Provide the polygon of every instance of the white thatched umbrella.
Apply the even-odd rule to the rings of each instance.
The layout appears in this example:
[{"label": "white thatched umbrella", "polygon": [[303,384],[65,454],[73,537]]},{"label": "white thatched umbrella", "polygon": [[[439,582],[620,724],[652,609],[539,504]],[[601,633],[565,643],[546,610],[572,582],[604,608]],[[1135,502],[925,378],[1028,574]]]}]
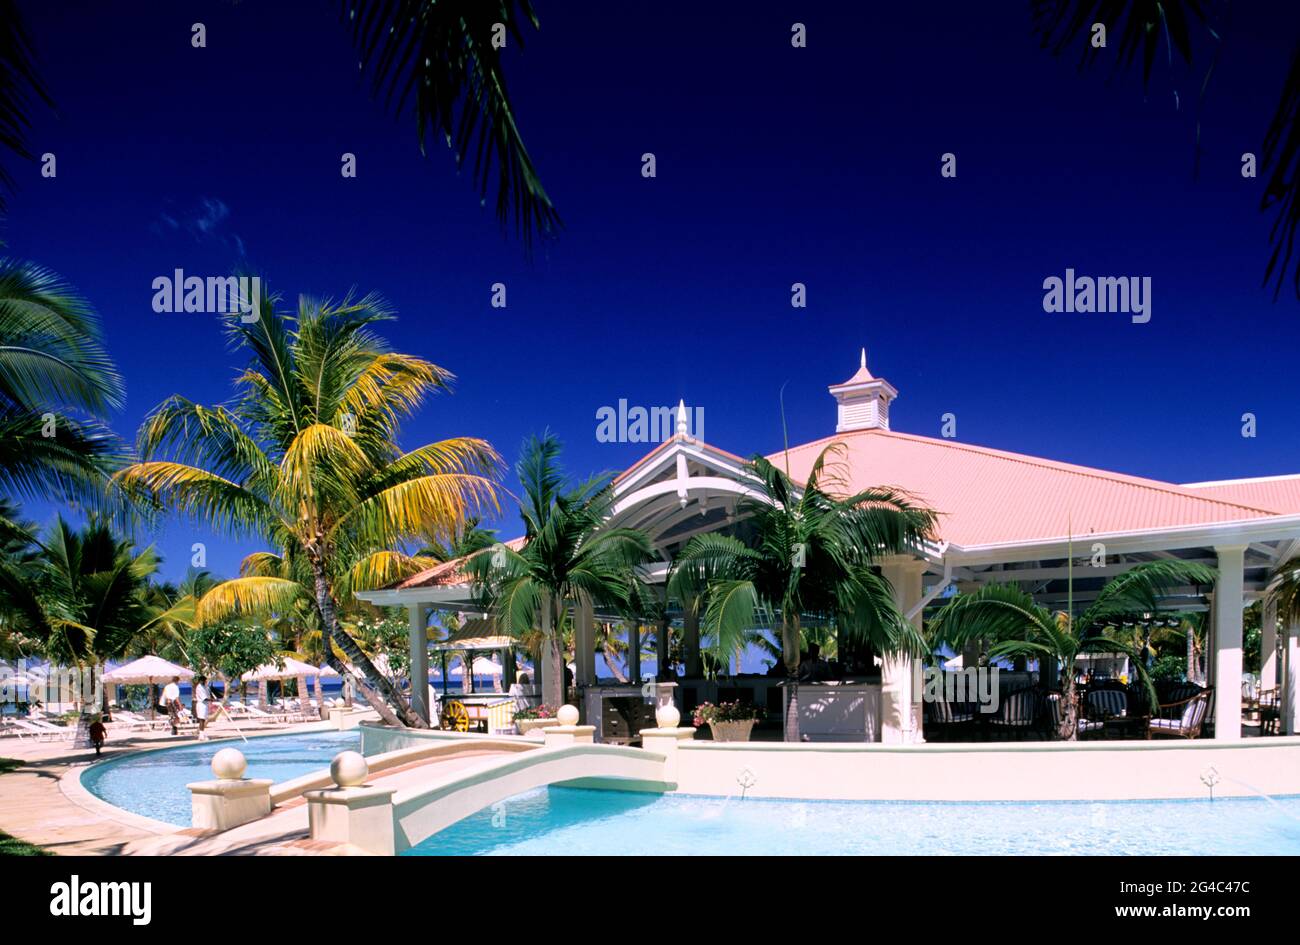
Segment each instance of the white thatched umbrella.
[{"label": "white thatched umbrella", "polygon": [[[170,683],[174,678],[189,680],[194,676],[193,671],[153,655],[148,655],[118,667],[104,674],[101,680],[105,686],[128,685],[153,685]],[[150,693],[150,717],[154,717],[156,713],[156,700]]]},{"label": "white thatched umbrella", "polygon": [[193,671],[150,654],[118,667],[104,674],[102,678],[105,683],[115,685],[133,685],[165,683],[177,677],[183,680],[190,680],[194,675]]},{"label": "white thatched umbrella", "polygon": [[[480,656],[473,659],[472,670],[474,676],[485,676],[492,677],[494,688],[500,692],[500,680],[504,669],[501,664],[487,657]],[[463,659],[449,670],[449,675],[464,677],[465,671]]]}]

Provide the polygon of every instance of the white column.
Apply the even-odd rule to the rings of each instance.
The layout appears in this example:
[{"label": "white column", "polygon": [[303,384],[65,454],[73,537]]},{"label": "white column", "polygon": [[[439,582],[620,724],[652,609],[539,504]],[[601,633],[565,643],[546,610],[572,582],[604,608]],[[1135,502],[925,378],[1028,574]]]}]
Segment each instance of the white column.
[{"label": "white column", "polygon": [[574,641],[575,651],[575,668],[574,681],[576,686],[590,686],[596,683],[595,666],[595,620],[594,609],[589,600],[581,600],[575,607],[574,613],[575,625]]},{"label": "white column", "polygon": [[1261,606],[1261,660],[1260,689],[1271,689],[1276,687],[1278,683],[1277,648],[1277,624],[1276,601],[1266,597]]},{"label": "white column", "polygon": [[1290,620],[1287,627],[1282,692],[1282,715],[1280,727],[1281,734],[1292,735],[1300,734],[1300,618]]},{"label": "white column", "polygon": [[[912,660],[909,656],[889,654],[882,657],[881,742],[891,744],[905,744],[923,741],[920,692],[913,693],[912,676]],[[905,614],[922,599],[925,562],[908,556],[893,556],[882,563],[882,573],[892,586],[895,602],[901,612]],[[910,621],[919,631],[922,626],[922,615],[919,611]]]},{"label": "white column", "polygon": [[427,626],[428,608],[425,604],[418,603],[409,605],[410,629],[409,635],[410,655],[411,706],[414,713],[427,722],[431,721],[428,695],[428,635]]},{"label": "white column", "polygon": [[1218,577],[1213,598],[1215,689],[1215,740],[1236,740],[1241,738],[1242,699],[1241,694],[1243,625],[1244,546],[1215,547],[1218,558]]},{"label": "white column", "polygon": [[675,672],[669,672],[669,653],[670,621],[666,616],[659,621],[656,642],[656,649],[657,677],[660,681],[675,679]]}]

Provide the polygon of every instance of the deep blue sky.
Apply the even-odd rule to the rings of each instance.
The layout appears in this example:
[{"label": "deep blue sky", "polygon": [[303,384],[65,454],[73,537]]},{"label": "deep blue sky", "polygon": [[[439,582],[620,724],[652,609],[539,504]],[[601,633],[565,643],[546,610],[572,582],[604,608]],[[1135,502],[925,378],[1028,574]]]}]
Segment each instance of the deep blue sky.
[{"label": "deep blue sky", "polygon": [[[529,262],[439,146],[420,157],[411,118],[396,119],[371,98],[332,2],[26,3],[26,10],[57,113],[37,108],[30,149],[58,155],[57,179],[11,161],[20,185],[1,233],[10,252],[57,269],[96,304],[130,397],[114,427],[130,438],[148,410],[174,391],[207,403],[225,399],[238,364],[211,317],[152,313],[150,281],[179,267],[192,274],[225,274],[245,256],[280,292],[340,295],[352,287],[383,292],[401,316],[386,332],[396,348],[428,357],[459,375],[457,393],[430,404],[403,434],[407,446],[458,433],[488,437],[512,463],[523,437],[548,426],[565,440],[567,464],[577,474],[625,468],[649,447],[597,443],[595,410],[614,403],[703,405],[707,440],[740,454],[779,448],[781,384],[793,443],[832,434],[836,417],[825,386],[851,375],[864,344],[873,370],[900,388],[893,428],[937,436],[942,413],[956,413],[960,440],[1175,481],[1300,472],[1294,386],[1296,299],[1261,288],[1270,219],[1257,211],[1263,182],[1240,177],[1240,153],[1259,149],[1300,23],[1285,4],[1237,9],[1202,112],[1200,179],[1192,179],[1199,74],[1159,60],[1145,101],[1136,70],[1107,81],[1109,64],[1080,75],[1074,53],[1054,59],[1031,37],[1028,4],[610,3],[537,0],[543,28],[507,58],[516,111],[540,172],[566,223],[561,238]],[[1045,314],[1042,280],[1069,267],[1083,274],[1152,276],[1153,320],[1136,326],[1124,315]],[[184,573],[192,540],[209,542],[209,567],[226,576],[252,546],[176,522],[157,535],[168,577]],[[489,307],[491,283],[508,284],[508,309]],[[808,309],[789,307],[793,281],[808,284]],[[808,24],[809,48],[790,48],[792,22]],[[342,152],[358,154],[358,179],[339,176]],[[940,178],[940,154],[957,154],[958,178]],[[1258,414],[1258,438],[1240,437],[1242,412]],[[191,23],[207,24],[208,48],[190,48]],[[658,179],[640,177],[640,155],[657,154]],[[53,508],[30,502],[28,515],[48,521]],[[502,530],[517,533],[513,508]]]}]

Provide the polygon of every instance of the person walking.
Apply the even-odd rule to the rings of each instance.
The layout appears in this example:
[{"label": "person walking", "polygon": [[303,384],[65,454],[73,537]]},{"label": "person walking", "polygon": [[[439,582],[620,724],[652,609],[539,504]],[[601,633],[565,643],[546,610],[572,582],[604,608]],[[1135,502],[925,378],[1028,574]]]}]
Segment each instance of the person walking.
[{"label": "person walking", "polygon": [[180,679],[177,675],[165,686],[162,695],[163,706],[168,715],[173,736],[179,734],[178,727],[180,720],[181,703],[179,685]]},{"label": "person walking", "polygon": [[88,734],[95,751],[96,755],[100,755],[107,736],[107,731],[102,719],[102,717],[96,717],[89,727]]}]

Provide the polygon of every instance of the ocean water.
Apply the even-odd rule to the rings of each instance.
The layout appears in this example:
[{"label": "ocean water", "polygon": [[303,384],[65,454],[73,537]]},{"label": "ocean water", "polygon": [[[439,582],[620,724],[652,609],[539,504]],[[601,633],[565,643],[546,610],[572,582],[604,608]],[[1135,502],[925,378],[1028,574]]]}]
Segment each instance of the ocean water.
[{"label": "ocean water", "polygon": [[182,826],[189,826],[191,819],[191,797],[186,785],[192,782],[212,779],[211,760],[220,748],[235,747],[243,753],[248,762],[246,778],[268,778],[277,783],[329,767],[334,756],[343,750],[360,750],[360,735],[357,731],[316,733],[304,735],[275,735],[250,738],[247,743],[238,738],[226,738],[201,744],[129,755],[96,763],[81,774],[82,785],[95,796],[128,811]]},{"label": "ocean water", "polygon": [[466,819],[433,836],[403,855],[698,855],[702,852],[741,855],[1300,855],[1300,797],[1175,801],[1006,803],[829,802],[672,796],[550,787],[524,793]]}]

